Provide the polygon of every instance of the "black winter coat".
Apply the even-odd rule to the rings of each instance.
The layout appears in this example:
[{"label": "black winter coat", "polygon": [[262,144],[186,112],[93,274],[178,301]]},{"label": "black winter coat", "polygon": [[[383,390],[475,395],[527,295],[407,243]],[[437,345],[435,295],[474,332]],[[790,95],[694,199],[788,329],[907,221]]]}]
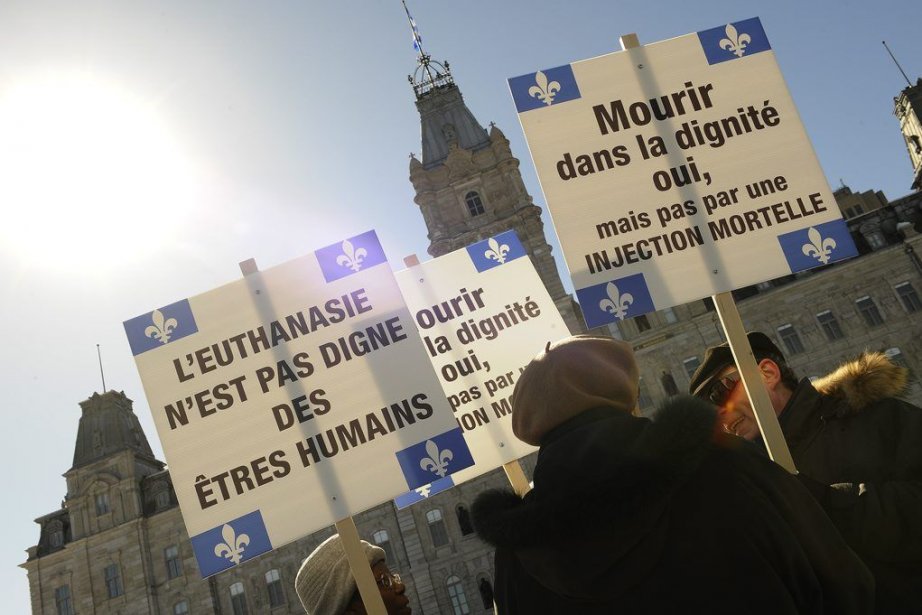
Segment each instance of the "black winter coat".
[{"label": "black winter coat", "polygon": [[652,422],[607,408],[590,409],[551,431],[542,442],[534,475],[534,489],[522,499],[510,492],[485,492],[471,509],[477,534],[496,547],[495,597],[499,615],[694,613],[812,614],[816,613],[855,614],[872,612],[874,578],[850,549],[806,489],[787,472],[757,453],[747,442],[716,432],[714,408],[693,398],[674,398]]},{"label": "black winter coat", "polygon": [[798,471],[849,544],[864,560],[876,577],[878,613],[922,613],[922,409],[895,398],[905,388],[905,370],[894,365],[880,353],[867,353],[813,384],[805,379],[800,382],[781,414],[779,420]]}]

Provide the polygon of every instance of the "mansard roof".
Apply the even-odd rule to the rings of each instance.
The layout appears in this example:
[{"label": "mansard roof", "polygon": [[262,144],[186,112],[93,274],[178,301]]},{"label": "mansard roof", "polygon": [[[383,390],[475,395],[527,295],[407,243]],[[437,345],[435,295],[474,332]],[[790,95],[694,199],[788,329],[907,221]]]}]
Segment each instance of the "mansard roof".
[{"label": "mansard roof", "polygon": [[102,394],[96,393],[86,400],[80,403],[82,414],[79,424],[72,469],[85,465],[126,449],[133,451],[142,457],[154,460],[154,455],[137,417],[132,410],[132,402],[123,392],[109,391]]}]

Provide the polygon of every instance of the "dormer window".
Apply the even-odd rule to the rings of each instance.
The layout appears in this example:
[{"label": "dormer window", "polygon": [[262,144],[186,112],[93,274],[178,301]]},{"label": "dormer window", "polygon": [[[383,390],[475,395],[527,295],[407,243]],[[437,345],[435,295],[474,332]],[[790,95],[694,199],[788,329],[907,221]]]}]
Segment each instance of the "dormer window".
[{"label": "dormer window", "polygon": [[485,211],[480,195],[475,191],[470,191],[465,196],[465,201],[472,217],[483,214]]},{"label": "dormer window", "polygon": [[57,548],[63,546],[64,542],[64,532],[62,524],[58,521],[51,522],[47,528],[49,544],[52,548]]}]

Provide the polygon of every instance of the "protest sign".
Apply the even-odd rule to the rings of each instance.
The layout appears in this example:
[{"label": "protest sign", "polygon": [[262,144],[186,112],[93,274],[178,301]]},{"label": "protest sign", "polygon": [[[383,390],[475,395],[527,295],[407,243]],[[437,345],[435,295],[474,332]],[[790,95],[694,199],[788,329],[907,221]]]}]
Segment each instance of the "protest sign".
[{"label": "protest sign", "polygon": [[594,327],[851,257],[857,253],[801,123],[758,17],[699,32],[509,79],[510,87],[587,325]]},{"label": "protest sign", "polygon": [[202,294],[163,307],[124,322],[158,432],[202,576],[209,576],[474,463],[416,331],[375,233],[370,231]]},{"label": "protest sign", "polygon": [[511,395],[518,377],[528,362],[549,343],[570,335],[568,329],[515,232],[506,232],[396,273],[398,283],[458,422],[476,462],[474,466],[397,498],[398,507],[403,507],[506,464],[537,450],[514,437],[511,425]]}]

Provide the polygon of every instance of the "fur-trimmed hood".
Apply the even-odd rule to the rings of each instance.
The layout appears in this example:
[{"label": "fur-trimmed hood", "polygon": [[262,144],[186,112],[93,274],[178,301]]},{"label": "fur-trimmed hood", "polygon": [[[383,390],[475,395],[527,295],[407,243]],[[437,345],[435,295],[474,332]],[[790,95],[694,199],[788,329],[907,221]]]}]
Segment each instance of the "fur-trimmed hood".
[{"label": "fur-trimmed hood", "polygon": [[859,412],[875,402],[887,398],[898,397],[906,391],[909,370],[895,364],[881,352],[864,352],[855,359],[843,364],[832,373],[813,382],[814,387],[821,395],[837,398],[845,402],[853,412]]},{"label": "fur-trimmed hood", "polygon": [[667,533],[663,526],[671,495],[686,476],[695,471],[711,447],[716,431],[716,413],[710,405],[690,397],[675,397],[659,411],[654,422],[603,407],[587,411],[550,433],[542,443],[534,478],[536,488],[522,499],[509,491],[485,491],[475,502],[472,509],[475,528],[482,539],[495,546],[512,548],[531,575],[558,593],[592,601],[598,591],[607,595],[632,586],[653,568],[660,554]]}]

